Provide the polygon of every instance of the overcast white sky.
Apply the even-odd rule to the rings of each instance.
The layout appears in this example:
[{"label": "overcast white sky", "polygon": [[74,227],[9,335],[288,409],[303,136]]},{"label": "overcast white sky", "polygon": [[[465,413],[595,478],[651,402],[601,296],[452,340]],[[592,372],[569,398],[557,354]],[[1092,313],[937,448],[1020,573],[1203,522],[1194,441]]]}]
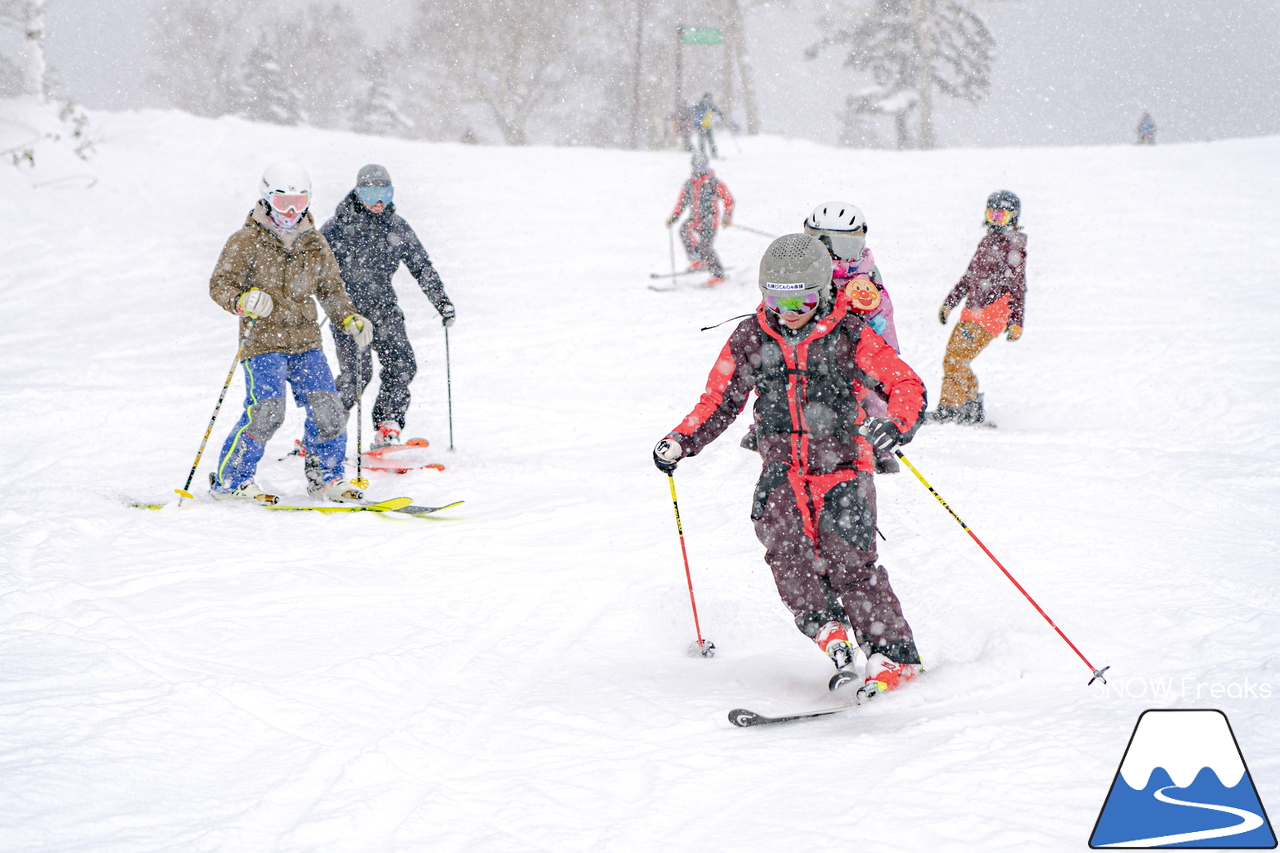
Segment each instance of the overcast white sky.
[{"label": "overcast white sky", "polygon": [[[991,97],[977,106],[941,100],[937,134],[942,145],[1072,144],[1129,142],[1143,108],[1151,110],[1159,126],[1160,142],[1280,133],[1280,1],[1267,0],[977,0],[972,5],[995,35],[998,51]],[[149,50],[150,14],[160,0],[48,0],[47,51],[62,91],[89,106],[114,109],[162,105],[144,83],[154,61]],[[762,118],[765,131],[834,142],[838,130],[837,111],[857,83],[834,53],[815,62],[804,62],[800,51],[822,35],[816,23],[826,5],[818,0],[755,5],[748,17],[750,48],[761,95]],[[351,4],[371,41],[387,37],[408,14],[410,0],[362,0]],[[6,32],[0,50],[13,57],[17,37]]]}]

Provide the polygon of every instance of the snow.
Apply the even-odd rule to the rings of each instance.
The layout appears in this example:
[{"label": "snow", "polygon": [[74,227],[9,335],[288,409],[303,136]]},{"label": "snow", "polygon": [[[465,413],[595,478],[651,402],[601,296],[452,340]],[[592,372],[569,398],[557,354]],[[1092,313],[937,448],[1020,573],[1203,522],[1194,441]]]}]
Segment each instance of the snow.
[{"label": "snow", "polygon": [[1140,791],[1146,788],[1152,772],[1159,766],[1166,770],[1175,786],[1185,789],[1191,785],[1200,771],[1206,767],[1212,769],[1221,784],[1235,788],[1246,771],[1225,717],[1213,710],[1184,710],[1177,712],[1157,712],[1144,715],[1139,722],[1120,768],[1120,773],[1129,787]]},{"label": "snow", "polygon": [[[714,164],[740,201],[741,224],[784,234],[819,200],[848,197],[868,214],[872,245],[894,299],[904,354],[936,395],[946,335],[935,310],[977,246],[982,200],[996,187],[1020,192],[1029,236],[1027,333],[1016,344],[998,340],[975,363],[996,430],[926,427],[905,454],[1112,684],[1087,687],[1088,670],[909,472],[878,479],[882,553],[930,671],[917,684],[844,715],[772,728],[734,729],[724,715],[737,706],[771,715],[830,706],[828,663],[790,623],[745,515],[759,460],[736,446],[747,419],[675,475],[703,631],[720,649],[712,660],[685,656],[694,632],[666,478],[652,468],[649,448],[693,406],[731,326],[697,330],[754,307],[753,271],[767,240],[732,229],[718,243],[734,277],[721,289],[652,293],[648,273],[669,267],[665,218],[688,164],[675,153],[430,144],[147,111],[90,114],[99,153],[87,164],[46,142],[33,169],[0,168],[0,295],[6,308],[0,422],[0,678],[0,847],[26,851],[770,851],[857,847],[877,851],[1083,849],[1140,711],[1150,707],[1223,708],[1265,803],[1280,801],[1280,596],[1274,576],[1280,499],[1277,174],[1280,137],[1171,146],[905,152],[841,150],[775,137],[722,140],[729,159]],[[142,512],[120,499],[166,500],[183,483],[235,349],[235,324],[207,298],[207,280],[222,243],[242,223],[263,166],[288,157],[310,168],[321,214],[333,209],[366,161],[386,164],[398,185],[397,206],[423,238],[459,311],[450,335],[455,453],[449,453],[443,332],[437,316],[404,272],[397,282],[420,363],[407,435],[427,436],[447,470],[376,476],[370,495],[466,504],[439,520],[273,513],[207,502]],[[298,499],[304,492],[297,460],[277,461],[302,428],[293,409],[260,468],[260,485]],[[215,454],[234,418],[243,386],[238,374],[207,451]],[[10,101],[0,113],[33,124],[32,105]]]}]

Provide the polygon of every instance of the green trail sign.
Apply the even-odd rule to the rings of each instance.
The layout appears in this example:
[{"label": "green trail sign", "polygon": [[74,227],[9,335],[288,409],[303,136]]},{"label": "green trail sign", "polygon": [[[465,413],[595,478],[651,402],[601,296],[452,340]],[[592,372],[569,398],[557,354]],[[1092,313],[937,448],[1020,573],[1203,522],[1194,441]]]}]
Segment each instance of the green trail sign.
[{"label": "green trail sign", "polygon": [[723,31],[719,28],[691,27],[682,27],[682,33],[683,43],[689,45],[718,45],[723,43]]}]

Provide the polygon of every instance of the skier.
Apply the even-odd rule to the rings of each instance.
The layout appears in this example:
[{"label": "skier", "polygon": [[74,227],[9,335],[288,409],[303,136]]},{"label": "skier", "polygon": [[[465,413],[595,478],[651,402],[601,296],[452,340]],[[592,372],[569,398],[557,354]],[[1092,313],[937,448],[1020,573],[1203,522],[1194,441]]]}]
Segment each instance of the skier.
[{"label": "skier", "polygon": [[[861,643],[869,659],[861,690],[865,694],[891,689],[921,671],[914,638],[883,567],[877,565],[873,448],[888,449],[911,440],[926,404],[923,382],[832,286],[833,258],[817,237],[794,233],[774,240],[760,263],[759,286],[764,299],[752,317],[738,324],[713,367],[702,397],[692,412],[653,449],[655,466],[670,474],[682,458],[695,456],[733,422],[753,389],[757,394],[754,415],[764,467],[754,493],[751,516],[782,599],[794,615],[796,626],[825,652],[837,667],[830,689],[855,679],[853,642]],[[867,419],[861,403],[870,387],[880,388],[888,399],[887,416]]]},{"label": "skier", "polygon": [[[851,310],[862,315],[872,329],[883,337],[896,353],[900,353],[891,300],[866,238],[869,229],[862,211],[854,205],[844,202],[830,202],[816,207],[804,223],[804,233],[817,236],[833,256],[834,265],[833,282],[851,301]],[[900,469],[896,458],[890,450],[875,452],[875,470],[877,474],[897,473]],[[868,417],[887,417],[886,401],[873,389],[864,402]]]},{"label": "skier", "polygon": [[[380,364],[380,388],[371,413],[375,428],[372,447],[399,444],[411,398],[409,386],[418,369],[391,278],[403,261],[441,317],[444,327],[452,326],[457,312],[443,289],[442,281],[413,229],[395,212],[393,184],[387,168],[371,163],[359,169],[355,187],[338,205],[334,216],[320,228],[332,248],[348,292],[357,310],[372,321],[375,329],[372,345]],[[358,350],[350,337],[333,331],[340,369],[336,384],[344,409],[349,413],[372,378],[372,356],[367,348]]]},{"label": "skier", "polygon": [[1010,342],[1022,336],[1026,292],[1025,267],[1027,236],[1018,226],[1021,205],[1018,196],[1005,189],[989,195],[985,213],[986,234],[980,243],[964,275],[947,296],[939,311],[939,320],[945,326],[949,313],[964,299],[966,304],[949,340],[944,357],[944,373],[940,397],[932,421],[966,424],[984,423],[983,395],[978,392],[978,381],[970,366],[971,361],[1002,331]]},{"label": "skier", "polygon": [[1143,145],[1155,145],[1155,140],[1156,126],[1150,112],[1144,112],[1136,129],[1138,137],[1138,144]]},{"label": "skier", "polygon": [[684,183],[676,205],[665,226],[672,228],[686,207],[691,213],[679,231],[686,254],[691,261],[690,270],[706,269],[712,276],[704,285],[711,288],[725,282],[725,271],[713,247],[716,229],[721,223],[720,205],[723,204],[723,228],[731,225],[735,201],[727,186],[716,177],[705,156],[696,153],[692,159],[692,175]]},{"label": "skier", "polygon": [[239,316],[246,387],[245,410],[223,445],[216,472],[210,476],[212,497],[219,499],[243,499],[273,505],[279,499],[262,491],[253,480],[267,442],[285,419],[285,382],[291,386],[295,403],[306,408],[305,435],[307,492],[313,497],[337,501],[360,501],[364,494],[344,478],[346,414],[340,403],[325,355],[313,297],[320,303],[334,327],[341,327],[357,346],[368,347],[373,337],[373,325],[358,313],[345,291],[335,258],[308,211],[312,189],[307,171],[298,164],[280,161],[266,168],[261,181],[261,196],[241,228],[226,243],[210,281],[210,297],[225,310]]},{"label": "skier", "polygon": [[717,116],[727,124],[733,125],[713,102],[711,93],[706,91],[699,102],[692,105],[689,109],[690,118],[699,135],[699,152],[705,157],[714,158],[718,157],[712,126],[713,120]]}]

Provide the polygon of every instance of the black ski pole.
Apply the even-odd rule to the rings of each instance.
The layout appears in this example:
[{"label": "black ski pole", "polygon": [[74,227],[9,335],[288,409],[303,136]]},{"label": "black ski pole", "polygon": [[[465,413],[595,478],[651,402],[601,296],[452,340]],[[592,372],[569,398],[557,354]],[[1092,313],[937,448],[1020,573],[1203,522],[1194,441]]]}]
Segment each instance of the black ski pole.
[{"label": "black ski pole", "polygon": [[368,487],[369,483],[362,475],[362,428],[363,424],[362,401],[364,388],[363,383],[363,363],[364,349],[357,344],[356,367],[357,413],[357,476],[351,483],[361,490]]},{"label": "black ski pole", "polygon": [[1106,685],[1105,672],[1111,667],[1095,668],[1090,662],[991,552],[950,507],[901,451],[895,449],[894,454],[906,464],[911,471],[984,552],[988,556],[1058,634],[1089,668],[1093,676],[1088,685],[1099,679]]},{"label": "black ski pole", "polygon": [[447,391],[448,407],[449,437],[450,439],[449,448],[450,453],[455,451],[453,435],[452,405],[451,394],[451,376],[450,355],[448,326],[446,325],[444,329],[445,338],[446,360]]},{"label": "black ski pole", "polygon": [[253,318],[249,319],[244,333],[239,342],[235,357],[221,391],[216,405],[188,476],[183,488],[173,490],[180,496],[179,507],[184,499],[195,499],[189,490],[201,458],[230,384],[241,358],[254,322]]}]

